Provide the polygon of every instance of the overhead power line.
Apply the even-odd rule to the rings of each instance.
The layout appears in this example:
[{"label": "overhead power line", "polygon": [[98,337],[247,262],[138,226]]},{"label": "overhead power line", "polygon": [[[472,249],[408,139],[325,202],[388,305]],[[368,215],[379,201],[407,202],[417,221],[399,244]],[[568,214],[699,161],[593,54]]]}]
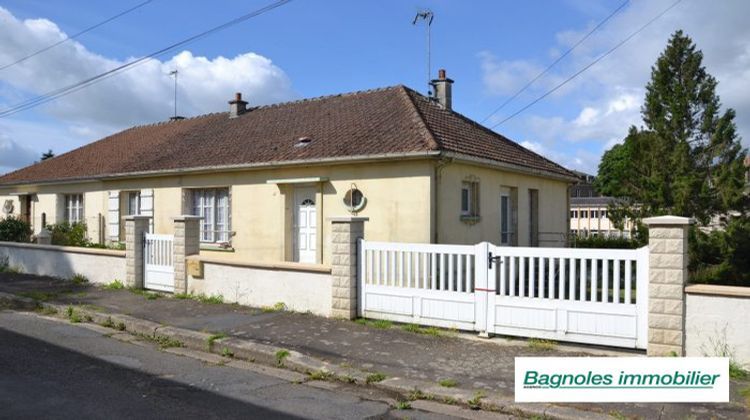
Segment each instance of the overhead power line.
[{"label": "overhead power line", "polygon": [[493,129],[520,114],[546,97],[553,93],[566,84],[596,64],[633,38],[647,27],[660,18],[681,2],[683,0],[677,0],[657,15],[621,41],[609,50],[581,69],[560,83],[514,113],[489,128]]},{"label": "overhead power line", "polygon": [[574,50],[600,28],[629,3],[629,0],[626,0],[621,4],[612,12],[577,42],[561,55],[547,67],[527,83],[488,115],[480,122],[483,123],[493,116],[520,95],[524,91],[528,88]]},{"label": "overhead power line", "polygon": [[23,62],[31,58],[76,38],[99,27],[119,18],[140,8],[152,2],[154,0],[147,0],[115,15],[107,19],[85,29],[73,35],[66,37],[59,41],[16,60],[16,61],[0,66],[0,71]]},{"label": "overhead power line", "polygon": [[0,112],[0,117],[6,117],[40,105],[75,92],[118,74],[131,69],[136,66],[144,63],[151,59],[155,58],[187,45],[200,39],[270,11],[291,2],[293,0],[279,0],[275,2],[195,35],[170,45],[145,56],[139,58],[99,74],[64,87],[46,93],[27,100],[17,104]]}]

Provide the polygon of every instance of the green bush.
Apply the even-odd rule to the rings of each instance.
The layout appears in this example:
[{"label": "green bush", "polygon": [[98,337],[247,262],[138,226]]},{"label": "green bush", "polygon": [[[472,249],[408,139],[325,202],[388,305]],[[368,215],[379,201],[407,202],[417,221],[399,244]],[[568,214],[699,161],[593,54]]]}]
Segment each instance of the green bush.
[{"label": "green bush", "polygon": [[0,220],[0,241],[19,242],[29,242],[32,231],[29,223],[13,217],[7,217],[7,218]]},{"label": "green bush", "polygon": [[85,223],[74,223],[62,222],[57,224],[48,225],[47,228],[50,232],[52,236],[52,244],[57,245],[66,246],[89,247],[91,244],[87,237],[87,227]]},{"label": "green bush", "polygon": [[618,249],[633,249],[641,247],[647,244],[647,239],[643,240],[641,236],[631,239],[620,237],[596,236],[590,236],[586,237],[580,236],[573,236],[570,240],[570,246],[576,248],[595,248]]},{"label": "green bush", "polygon": [[744,286],[750,286],[750,224],[750,217],[745,216],[731,218],[727,223],[723,231],[718,230],[707,233],[696,227],[691,227],[689,235],[689,282],[694,283],[705,283]]}]

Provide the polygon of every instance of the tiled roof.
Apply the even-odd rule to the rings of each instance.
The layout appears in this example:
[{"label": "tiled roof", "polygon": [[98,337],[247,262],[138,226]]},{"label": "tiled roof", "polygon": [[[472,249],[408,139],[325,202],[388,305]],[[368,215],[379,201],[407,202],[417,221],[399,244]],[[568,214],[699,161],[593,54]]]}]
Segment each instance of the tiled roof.
[{"label": "tiled roof", "polygon": [[[303,100],[253,108],[236,118],[229,118],[227,113],[215,113],[176,121],[133,127],[53,158],[7,174],[0,178],[0,185],[103,178],[113,175],[187,169],[303,161],[322,159],[434,152],[454,152],[563,176],[574,176],[568,170],[454,112],[443,109],[428,98],[404,86],[386,88]],[[304,147],[296,146],[303,136],[312,140]]]}]

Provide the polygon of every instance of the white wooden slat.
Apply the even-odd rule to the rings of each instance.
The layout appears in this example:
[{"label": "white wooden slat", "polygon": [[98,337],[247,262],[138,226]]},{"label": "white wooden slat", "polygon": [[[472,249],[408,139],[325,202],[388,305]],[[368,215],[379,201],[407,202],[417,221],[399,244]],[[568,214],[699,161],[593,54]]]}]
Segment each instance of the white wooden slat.
[{"label": "white wooden slat", "polygon": [[403,287],[404,285],[404,268],[403,263],[404,251],[396,251],[398,260],[397,265],[398,263],[398,283],[399,287]]},{"label": "white wooden slat", "polygon": [[372,251],[373,256],[375,259],[375,273],[376,283],[374,284],[382,285],[383,283],[381,275],[382,259],[382,251],[378,250],[370,250],[371,253]]},{"label": "white wooden slat", "polygon": [[545,266],[545,258],[541,256],[538,260],[538,294],[540,298],[545,298],[545,273],[546,275]]},{"label": "white wooden slat", "polygon": [[520,257],[519,260],[519,283],[518,281],[519,291],[518,296],[522,297],[526,297],[525,288],[525,284],[527,280],[526,267],[525,268],[526,261],[526,257]]},{"label": "white wooden slat", "polygon": [[456,290],[461,292],[465,292],[465,286],[464,281],[465,277],[463,271],[463,255],[460,255],[460,254],[456,256],[457,260],[457,278],[458,286]]},{"label": "white wooden slat", "polygon": [[513,256],[507,257],[510,261],[509,277],[508,281],[509,285],[509,293],[508,295],[512,296],[516,296],[516,281],[517,277],[516,266],[517,257]]},{"label": "white wooden slat", "polygon": [[612,260],[614,265],[613,280],[613,303],[621,303],[620,298],[620,290],[621,286],[620,271],[621,262],[619,259]]},{"label": "white wooden slat", "polygon": [[625,298],[624,303],[629,304],[633,303],[631,298],[632,282],[632,260],[627,259],[629,260],[625,260],[625,289],[624,294]]},{"label": "white wooden slat", "polygon": [[604,259],[602,263],[602,283],[603,281],[602,288],[601,301],[606,303],[609,302],[609,259]]},{"label": "white wooden slat", "polygon": [[474,256],[468,255],[466,261],[467,265],[466,269],[467,275],[467,292],[472,293],[474,292],[474,280],[475,274],[472,269],[473,266]]},{"label": "white wooden slat", "polygon": [[559,299],[565,299],[566,287],[566,263],[567,259],[561,256],[558,263],[559,279],[558,294],[559,292]]},{"label": "white wooden slat", "polygon": [[428,269],[428,260],[429,254],[425,252],[421,252],[422,258],[422,288],[427,289],[429,288]]},{"label": "white wooden slat", "polygon": [[555,258],[550,258],[548,261],[548,266],[549,296],[550,299],[556,299],[555,276]]},{"label": "white wooden slat", "polygon": [[577,280],[576,272],[576,268],[577,260],[574,258],[568,258],[569,266],[569,275],[568,279],[569,285],[569,300],[574,301],[576,300],[576,278]]},{"label": "white wooden slat", "polygon": [[413,253],[411,252],[407,252],[409,253],[406,253],[407,262],[406,266],[407,274],[407,287],[415,287],[415,284],[413,282],[412,264],[413,260]]},{"label": "white wooden slat", "polygon": [[448,290],[448,274],[447,259],[449,254],[440,254],[441,258],[441,262],[440,266],[441,272],[441,286],[440,290]]},{"label": "white wooden slat", "polygon": [[508,267],[508,257],[501,257],[502,264],[498,266],[500,273],[500,282],[499,286],[496,290],[496,294],[498,294],[501,296],[506,296],[506,289],[507,285],[506,284],[508,280],[507,278],[507,274],[509,270]]},{"label": "white wooden slat", "polygon": [[597,302],[599,297],[598,288],[598,259],[592,259],[591,264],[592,262],[591,269],[591,302]]},{"label": "white wooden slat", "polygon": [[535,268],[536,264],[535,257],[529,257],[529,266],[528,287],[527,289],[529,297],[534,298],[536,295],[535,282],[536,284],[536,272]]},{"label": "white wooden slat", "polygon": [[437,289],[437,281],[436,283],[437,275],[437,253],[432,253],[430,254],[431,262],[431,270],[430,285],[430,289],[434,290]]},{"label": "white wooden slat", "polygon": [[586,275],[587,273],[587,259],[581,257],[579,267],[579,283],[580,291],[579,301],[587,301],[586,289],[587,283]]}]

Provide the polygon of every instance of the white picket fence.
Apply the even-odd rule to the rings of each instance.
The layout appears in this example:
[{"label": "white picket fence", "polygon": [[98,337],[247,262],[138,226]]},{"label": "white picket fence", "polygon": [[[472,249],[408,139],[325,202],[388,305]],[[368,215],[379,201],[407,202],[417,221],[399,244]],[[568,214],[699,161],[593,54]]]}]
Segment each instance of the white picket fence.
[{"label": "white picket fence", "polygon": [[498,334],[532,337],[634,348],[646,348],[647,312],[648,248],[635,250],[501,247],[484,242],[474,246],[457,245],[390,243],[360,241],[360,316]]},{"label": "white picket fence", "polygon": [[147,289],[169,292],[174,292],[174,254],[173,249],[174,235],[144,233],[144,287]]}]

